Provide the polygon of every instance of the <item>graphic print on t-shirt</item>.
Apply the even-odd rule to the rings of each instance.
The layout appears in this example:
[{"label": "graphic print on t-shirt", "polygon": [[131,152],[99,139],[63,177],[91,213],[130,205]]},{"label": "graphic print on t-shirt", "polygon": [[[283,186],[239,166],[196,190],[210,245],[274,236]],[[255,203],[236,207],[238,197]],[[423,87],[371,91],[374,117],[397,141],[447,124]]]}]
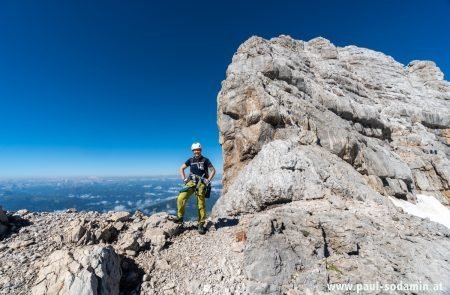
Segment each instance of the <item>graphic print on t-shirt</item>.
[{"label": "graphic print on t-shirt", "polygon": [[209,173],[208,172],[208,167],[212,165],[208,158],[202,156],[201,158],[192,158],[188,159],[185,163],[185,165],[190,167],[190,171],[192,175],[193,174],[203,177],[208,177]]}]

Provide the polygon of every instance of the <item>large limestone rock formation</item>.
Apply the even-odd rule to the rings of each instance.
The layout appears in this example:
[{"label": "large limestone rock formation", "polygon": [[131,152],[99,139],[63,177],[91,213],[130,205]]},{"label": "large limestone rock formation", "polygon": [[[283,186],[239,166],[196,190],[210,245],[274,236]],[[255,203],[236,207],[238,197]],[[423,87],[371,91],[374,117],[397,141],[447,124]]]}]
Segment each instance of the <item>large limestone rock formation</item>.
[{"label": "large limestone rock formation", "polygon": [[224,161],[223,194],[212,211],[215,217],[253,215],[247,229],[243,266],[249,294],[277,294],[294,288],[309,295],[327,291],[327,283],[371,283],[422,282],[428,284],[443,284],[444,291],[450,289],[450,230],[441,224],[404,213],[390,201],[391,196],[414,203],[419,193],[433,196],[448,207],[450,203],[449,179],[450,84],[432,61],[414,61],[406,66],[381,53],[353,46],[337,47],[324,38],[317,38],[308,42],[298,41],[286,36],[268,40],[254,36],[240,46],[229,67],[218,98],[218,122]]},{"label": "large limestone rock formation", "polygon": [[406,67],[384,54],[353,46],[338,48],[325,39],[317,38],[307,42],[297,41],[285,36],[269,40],[253,37],[240,46],[227,71],[227,77],[218,96],[218,121],[224,158],[224,193],[238,174],[261,150],[265,144],[276,139],[293,140],[299,145],[313,145],[318,146],[346,162],[367,179],[374,188],[381,193],[411,199],[416,191],[431,193],[449,205],[448,183],[450,175],[448,159],[450,123],[450,83],[444,80],[442,73],[433,62],[413,61]]}]

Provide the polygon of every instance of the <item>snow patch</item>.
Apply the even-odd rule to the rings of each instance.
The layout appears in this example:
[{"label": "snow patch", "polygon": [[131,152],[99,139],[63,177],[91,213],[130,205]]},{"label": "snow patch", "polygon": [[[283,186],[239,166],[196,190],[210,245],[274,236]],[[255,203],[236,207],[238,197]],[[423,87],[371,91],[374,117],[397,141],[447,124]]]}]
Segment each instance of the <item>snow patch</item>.
[{"label": "snow patch", "polygon": [[397,206],[402,208],[406,213],[413,215],[423,218],[428,218],[432,221],[442,224],[449,228],[450,228],[450,210],[440,203],[435,197],[425,195],[417,194],[417,204],[414,204],[407,201],[389,197],[392,202]]}]

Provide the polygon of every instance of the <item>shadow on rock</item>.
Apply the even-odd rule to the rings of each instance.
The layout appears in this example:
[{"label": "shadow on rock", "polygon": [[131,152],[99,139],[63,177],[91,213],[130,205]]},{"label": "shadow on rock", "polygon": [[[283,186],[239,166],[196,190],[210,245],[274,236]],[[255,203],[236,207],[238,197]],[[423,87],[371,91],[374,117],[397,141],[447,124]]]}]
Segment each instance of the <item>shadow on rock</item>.
[{"label": "shadow on rock", "polygon": [[237,218],[219,218],[215,224],[214,225],[215,229],[219,229],[219,228],[235,226],[239,223],[239,219]]},{"label": "shadow on rock", "polygon": [[145,274],[144,270],[139,267],[135,262],[135,261],[125,256],[120,255],[121,259],[121,263],[122,275],[120,282],[120,294],[122,295],[135,294],[139,294],[140,292],[143,275]]},{"label": "shadow on rock", "polygon": [[9,237],[13,234],[19,232],[21,228],[32,225],[33,224],[29,220],[25,219],[18,215],[11,215],[7,214],[9,215],[5,215],[4,222],[0,222],[0,241]]},{"label": "shadow on rock", "polygon": [[186,224],[187,223],[183,224],[182,229],[181,227],[181,232],[196,230],[197,230],[197,225],[192,223]]}]

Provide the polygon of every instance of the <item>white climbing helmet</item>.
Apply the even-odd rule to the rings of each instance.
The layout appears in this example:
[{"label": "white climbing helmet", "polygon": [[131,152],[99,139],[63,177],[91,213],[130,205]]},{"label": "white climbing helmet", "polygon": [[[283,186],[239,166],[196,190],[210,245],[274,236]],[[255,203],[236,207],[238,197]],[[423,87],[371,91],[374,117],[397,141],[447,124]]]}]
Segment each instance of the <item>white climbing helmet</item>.
[{"label": "white climbing helmet", "polygon": [[191,146],[191,149],[192,151],[196,149],[200,149],[201,151],[202,147],[201,144],[197,142],[195,144],[194,142]]}]

